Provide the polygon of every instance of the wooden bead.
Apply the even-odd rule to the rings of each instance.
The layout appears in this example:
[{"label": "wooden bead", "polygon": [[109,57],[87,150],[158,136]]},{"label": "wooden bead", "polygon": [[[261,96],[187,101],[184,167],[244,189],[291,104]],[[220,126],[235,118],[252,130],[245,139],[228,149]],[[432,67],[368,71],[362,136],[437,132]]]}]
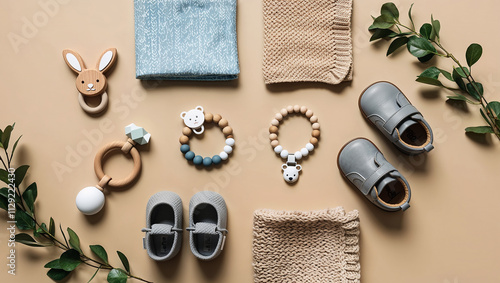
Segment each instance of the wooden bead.
[{"label": "wooden bead", "polygon": [[276,126],[277,126],[281,123],[276,119],[274,119],[271,121],[271,125]]},{"label": "wooden bead", "polygon": [[308,110],[306,106],[302,106],[301,108],[300,106],[300,112],[303,114],[305,114],[307,111]]},{"label": "wooden bead", "polygon": [[286,107],[288,113],[293,113],[294,109],[293,106],[290,105]]},{"label": "wooden bead", "polygon": [[278,127],[274,126],[272,126],[269,128],[269,132],[272,133],[277,133],[278,131]]},{"label": "wooden bead", "polygon": [[226,136],[227,140],[229,138],[233,138],[234,140],[234,136],[231,134],[230,134]]},{"label": "wooden bead", "polygon": [[180,137],[179,142],[182,144],[187,144],[189,141],[189,137],[184,135]]},{"label": "wooden bead", "polygon": [[310,122],[312,123],[316,123],[318,121],[318,117],[314,115],[311,117],[310,118]]},{"label": "wooden bead", "polygon": [[270,140],[276,140],[278,138],[277,134],[273,133],[269,135]]},{"label": "wooden bead", "polygon": [[213,122],[218,123],[220,123],[218,122],[222,119],[221,115],[217,114],[216,113],[213,117]]},{"label": "wooden bead", "polygon": [[272,142],[271,140],[271,145],[273,148],[279,145],[279,141],[277,140],[273,140]]},{"label": "wooden bead", "polygon": [[209,123],[211,123],[213,121],[213,117],[214,117],[212,113],[206,113],[205,116],[205,121]]},{"label": "wooden bead", "polygon": [[314,137],[313,136],[310,140],[310,143],[314,145],[315,147],[318,143],[318,139]]},{"label": "wooden bead", "polygon": [[190,136],[192,134],[192,130],[188,127],[184,127],[182,131],[183,135],[188,136]]},{"label": "wooden bead", "polygon": [[307,110],[305,114],[307,118],[311,118],[313,115],[313,111],[309,109],[310,110]]},{"label": "wooden bead", "polygon": [[281,121],[283,119],[283,115],[282,117],[281,113],[277,113],[275,116],[275,118],[276,120]]},{"label": "wooden bead", "polygon": [[280,110],[281,115],[284,117],[285,117],[289,114],[288,113],[287,109],[284,108]]},{"label": "wooden bead", "polygon": [[225,128],[224,127],[228,126],[228,120],[224,118],[223,118],[218,122],[218,126],[221,128]]},{"label": "wooden bead", "polygon": [[222,132],[226,135],[231,135],[233,133],[233,129],[229,126],[227,126],[223,128]]},{"label": "wooden bead", "polygon": [[312,136],[316,138],[320,137],[320,130],[313,130],[312,132]]},{"label": "wooden bead", "polygon": [[316,123],[313,124],[312,127],[313,130],[319,130],[320,128],[320,124],[316,122]]},{"label": "wooden bead", "polygon": [[294,105],[293,109],[295,113],[299,113],[300,111],[300,106],[298,105]]}]

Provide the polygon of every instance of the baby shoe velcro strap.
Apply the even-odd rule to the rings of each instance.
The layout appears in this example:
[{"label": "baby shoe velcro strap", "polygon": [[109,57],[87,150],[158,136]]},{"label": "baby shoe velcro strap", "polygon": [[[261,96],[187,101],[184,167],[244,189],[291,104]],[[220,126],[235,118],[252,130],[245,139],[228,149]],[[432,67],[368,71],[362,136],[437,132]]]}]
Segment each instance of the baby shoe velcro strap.
[{"label": "baby shoe velcro strap", "polygon": [[174,228],[172,225],[166,224],[153,224],[149,230],[149,228],[145,228],[141,230],[144,232],[146,232],[152,235],[172,235],[176,232],[183,232],[181,231],[183,230]]},{"label": "baby shoe velcro strap", "polygon": [[388,119],[383,126],[383,127],[387,132],[388,133],[392,133],[397,126],[399,124],[406,118],[414,114],[420,113],[413,105],[409,104],[407,104],[401,108]]},{"label": "baby shoe velcro strap", "polygon": [[364,195],[368,195],[377,182],[385,175],[391,172],[396,170],[392,165],[387,162],[385,164],[377,168],[377,170],[369,177],[365,180],[361,188],[361,190]]},{"label": "baby shoe velcro strap", "polygon": [[204,222],[196,222],[193,227],[188,227],[187,230],[193,232],[193,234],[202,234],[219,235],[219,232],[223,232],[227,233],[227,230],[218,228],[216,224]]}]

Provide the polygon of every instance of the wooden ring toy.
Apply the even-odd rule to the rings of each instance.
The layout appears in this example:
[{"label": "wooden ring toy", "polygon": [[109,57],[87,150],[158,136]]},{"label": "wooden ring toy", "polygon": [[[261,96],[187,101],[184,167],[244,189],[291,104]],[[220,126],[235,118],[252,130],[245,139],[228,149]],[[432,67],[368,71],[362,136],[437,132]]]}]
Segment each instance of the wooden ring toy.
[{"label": "wooden ring toy", "polygon": [[[83,214],[90,215],[98,213],[103,207],[105,203],[105,199],[103,191],[106,186],[115,187],[121,187],[129,185],[138,177],[141,169],[141,158],[139,152],[136,148],[137,144],[144,145],[148,143],[151,136],[148,132],[132,123],[125,127],[125,132],[128,138],[126,142],[120,141],[111,142],[100,149],[96,154],[94,161],[94,169],[97,177],[100,180],[97,185],[84,188],[78,194],[76,198],[76,203],[77,207]],[[133,170],[126,178],[119,180],[115,180],[104,172],[102,166],[104,156],[115,150],[120,150],[125,154],[131,154],[134,164]]]},{"label": "wooden ring toy", "polygon": [[[235,142],[233,134],[233,129],[229,126],[229,122],[220,115],[218,114],[214,115],[211,113],[204,113],[204,110],[202,106],[197,106],[196,108],[180,114],[180,116],[183,120],[186,127],[182,131],[182,135],[179,140],[181,144],[180,150],[186,159],[196,165],[202,165],[209,168],[212,165],[218,165],[223,161],[228,159],[230,154],[232,153]],[[190,149],[189,142],[192,133],[199,135],[203,133],[205,129],[204,124],[206,123],[214,123],[221,129],[226,138],[223,150],[217,155],[210,157],[204,157],[197,155]]]},{"label": "wooden ring toy", "polygon": [[[75,51],[68,49],[63,50],[63,57],[67,65],[78,75],[76,79],[76,87],[79,93],[78,101],[84,111],[90,114],[96,114],[102,112],[108,104],[108,96],[106,92],[107,86],[107,80],[104,74],[112,68],[116,61],[117,57],[117,52],[115,48],[109,48],[102,53],[98,62],[97,63],[95,68],[87,68],[81,56]],[[91,97],[98,96],[101,95],[101,103],[95,107],[91,107],[87,105],[84,99],[86,97]]]},{"label": "wooden ring toy", "polygon": [[[280,157],[288,161],[282,165],[283,175],[284,180],[288,183],[294,183],[299,179],[299,174],[302,170],[302,166],[297,163],[300,160],[314,150],[319,141],[320,133],[320,125],[317,116],[314,115],[313,111],[304,106],[297,105],[293,106],[290,105],[282,109],[277,113],[272,121],[269,129],[271,146],[273,147],[276,154],[280,155]],[[293,153],[285,149],[279,144],[278,137],[279,126],[281,123],[287,116],[293,114],[301,114],[306,117],[311,122],[312,128],[311,138],[305,147]]]}]

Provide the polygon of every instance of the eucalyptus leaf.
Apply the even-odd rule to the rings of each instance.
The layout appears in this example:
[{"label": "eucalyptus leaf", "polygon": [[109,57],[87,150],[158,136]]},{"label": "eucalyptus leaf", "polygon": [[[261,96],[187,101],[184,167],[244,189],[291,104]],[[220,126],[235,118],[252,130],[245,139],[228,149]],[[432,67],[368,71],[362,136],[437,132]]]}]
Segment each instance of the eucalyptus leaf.
[{"label": "eucalyptus leaf", "polygon": [[117,252],[117,253],[126,271],[130,273],[130,267],[129,262],[127,258],[122,252],[118,251]]},{"label": "eucalyptus leaf", "polygon": [[35,228],[35,223],[34,221],[25,211],[21,210],[17,210],[15,216],[16,223],[17,227],[21,230],[34,230]]},{"label": "eucalyptus leaf", "polygon": [[72,248],[81,253],[82,253],[80,246],[80,241],[78,236],[72,229],[68,227],[67,229],[69,237],[69,243]]},{"label": "eucalyptus leaf", "polygon": [[428,23],[424,23],[420,29],[420,34],[426,39],[431,39],[432,27],[432,25]]},{"label": "eucalyptus leaf", "polygon": [[500,102],[496,101],[491,101],[487,106],[488,111],[489,111],[493,114],[497,121],[498,119],[499,121],[500,109]]},{"label": "eucalyptus leaf", "polygon": [[29,168],[29,166],[27,165],[21,165],[16,169],[14,175],[15,173],[15,182],[14,182],[17,188],[20,185],[24,178]]},{"label": "eucalyptus leaf", "polygon": [[441,69],[439,69],[440,73],[443,74],[444,77],[451,81],[455,81],[454,80],[451,73],[445,70]]},{"label": "eucalyptus leaf", "polygon": [[487,134],[494,133],[494,132],[491,126],[478,126],[476,127],[468,127],[464,130],[467,132],[479,134]]},{"label": "eucalyptus leaf", "polygon": [[1,143],[2,143],[4,149],[7,150],[8,148],[10,138],[13,128],[10,124],[9,126],[7,126],[3,132],[1,139]]},{"label": "eucalyptus leaf", "polygon": [[423,38],[420,38],[416,36],[411,36],[407,44],[408,51],[413,55],[418,58],[423,57],[430,54],[435,54],[438,52],[437,51],[433,45],[427,40]]},{"label": "eucalyptus leaf", "polygon": [[401,47],[408,43],[408,38],[406,37],[398,37],[400,38],[396,38],[390,45],[386,54],[386,56],[389,56]]},{"label": "eucalyptus leaf", "polygon": [[389,36],[387,37],[391,38],[400,37],[405,37],[412,34],[411,32],[406,32],[402,33],[396,33],[392,34]]},{"label": "eucalyptus leaf", "polygon": [[457,73],[456,69],[454,69],[452,73],[452,77],[453,79],[457,84],[461,90],[466,91],[467,91],[467,89],[464,81],[462,77]]},{"label": "eucalyptus leaf", "polygon": [[440,74],[441,74],[440,70],[436,67],[432,66],[434,67],[430,67],[422,72],[418,77],[424,77],[429,78],[438,79]]},{"label": "eucalyptus leaf", "polygon": [[128,277],[128,276],[123,270],[119,269],[112,269],[109,273],[107,279],[108,282],[111,283],[124,283],[127,281]]},{"label": "eucalyptus leaf", "polygon": [[15,150],[16,150],[18,143],[22,136],[22,135],[18,137],[18,138],[14,144],[14,145],[11,152],[11,158],[13,158]]},{"label": "eucalyptus leaf", "polygon": [[107,253],[104,248],[100,245],[91,245],[89,246],[91,250],[91,251],[107,264],[109,264],[108,261],[108,257]]},{"label": "eucalyptus leaf", "polygon": [[62,269],[66,271],[72,271],[82,263],[81,259],[80,258],[80,252],[74,249],[71,249],[66,251],[60,256],[59,263]]},{"label": "eucalyptus leaf", "polygon": [[409,18],[413,28],[415,27],[415,26],[412,15],[412,10],[414,3],[412,3],[408,12],[408,16]]},{"label": "eucalyptus leaf", "polygon": [[380,29],[388,29],[395,25],[394,19],[393,19],[386,15],[381,15],[375,19],[373,23],[369,28],[369,30]]},{"label": "eucalyptus leaf", "polygon": [[22,195],[22,197],[29,209],[33,212],[34,210],[34,203],[37,197],[37,187],[36,183],[33,183],[29,186],[28,186]]},{"label": "eucalyptus leaf", "polygon": [[370,39],[370,42],[376,40],[383,38],[396,36],[398,34],[393,31],[389,29],[375,29]]},{"label": "eucalyptus leaf", "polygon": [[55,224],[53,219],[51,216],[49,224],[49,234],[52,234],[50,235],[55,236]]},{"label": "eucalyptus leaf", "polygon": [[47,276],[53,280],[55,281],[59,281],[63,279],[68,275],[70,274],[70,272],[60,269],[51,269],[47,272]]},{"label": "eucalyptus leaf", "polygon": [[[483,85],[480,83],[469,83],[466,85],[467,91],[473,98],[474,98],[479,101],[480,99],[481,101],[481,96],[483,95],[484,91]],[[474,87],[473,84],[475,84],[479,91],[479,95],[478,93]]]},{"label": "eucalyptus leaf", "polygon": [[8,185],[9,184],[10,184],[8,175],[10,174],[5,170],[0,168],[0,180],[4,182],[4,183]]},{"label": "eucalyptus leaf", "polygon": [[62,269],[62,267],[60,265],[59,259],[54,259],[56,260],[53,260],[44,265],[44,268],[51,268],[58,269]]},{"label": "eucalyptus leaf", "polygon": [[43,247],[50,246],[50,245],[37,242],[35,239],[28,234],[26,233],[20,233],[15,235],[15,241],[22,244],[29,246],[36,247]]},{"label": "eucalyptus leaf", "polygon": [[467,49],[466,54],[466,60],[469,67],[470,67],[476,63],[481,57],[483,52],[483,50],[482,46],[476,43],[472,43]]},{"label": "eucalyptus leaf", "polygon": [[438,80],[433,78],[423,77],[419,77],[415,80],[418,82],[431,85],[438,86],[442,87],[444,85]]},{"label": "eucalyptus leaf", "polygon": [[467,78],[470,74],[470,72],[468,68],[467,67],[463,67],[463,69],[459,67],[455,68],[456,72],[463,78]]},{"label": "eucalyptus leaf", "polygon": [[446,97],[450,100],[461,101],[465,101],[465,102],[474,104],[474,102],[468,99],[468,98],[461,94],[456,93],[456,95],[454,96],[448,96]]},{"label": "eucalyptus leaf", "polygon": [[440,32],[440,22],[438,20],[434,20],[433,15],[431,15],[431,19],[432,31],[430,37],[433,41],[435,39],[439,40],[440,36],[439,34]]},{"label": "eucalyptus leaf", "polygon": [[397,8],[394,3],[390,2],[382,5],[381,10],[381,14],[396,20],[400,19],[399,18],[399,12]]},{"label": "eucalyptus leaf", "polygon": [[90,283],[95,277],[99,271],[101,267],[100,265],[97,269],[96,267],[96,270],[92,277],[91,277],[87,283]]},{"label": "eucalyptus leaf", "polygon": [[433,54],[428,54],[428,55],[421,57],[417,58],[421,63],[425,63],[431,60],[435,55]]}]

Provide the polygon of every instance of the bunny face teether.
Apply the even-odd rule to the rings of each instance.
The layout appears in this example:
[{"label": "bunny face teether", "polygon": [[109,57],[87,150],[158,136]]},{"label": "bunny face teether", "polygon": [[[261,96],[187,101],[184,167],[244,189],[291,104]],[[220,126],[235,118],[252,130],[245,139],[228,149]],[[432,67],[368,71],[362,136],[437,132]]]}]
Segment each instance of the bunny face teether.
[{"label": "bunny face teether", "polygon": [[[95,68],[87,68],[81,56],[75,51],[67,49],[63,51],[63,57],[66,63],[72,70],[78,74],[76,81],[76,87],[79,93],[79,102],[82,108],[88,113],[95,114],[104,110],[108,102],[108,97],[106,91],[107,85],[107,81],[104,73],[111,69],[116,61],[117,55],[115,48],[109,48],[103,52]],[[102,95],[101,102],[99,106],[93,108],[88,106],[84,101],[84,97],[99,96],[97,95]]]}]

